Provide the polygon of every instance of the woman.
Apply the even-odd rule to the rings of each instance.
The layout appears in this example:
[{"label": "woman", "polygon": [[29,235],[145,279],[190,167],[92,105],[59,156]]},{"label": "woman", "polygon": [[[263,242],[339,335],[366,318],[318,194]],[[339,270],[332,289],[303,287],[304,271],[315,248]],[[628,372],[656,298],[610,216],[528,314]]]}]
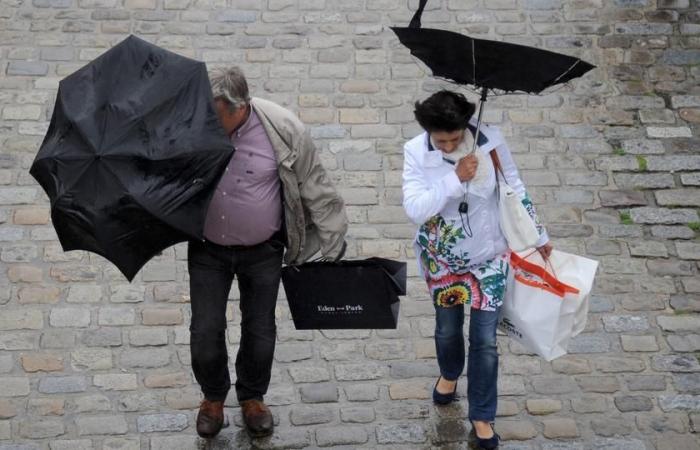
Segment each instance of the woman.
[{"label": "woman", "polygon": [[[465,350],[463,333],[464,305],[470,305],[469,348],[467,369],[469,416],[472,426],[469,438],[471,446],[482,449],[498,448],[499,438],[492,428],[496,413],[498,360],[496,333],[498,312],[503,300],[509,265],[510,252],[499,225],[497,179],[505,180],[519,195],[536,223],[539,234],[538,250],[547,258],[552,248],[545,230],[539,223],[506,143],[497,129],[482,124],[475,153],[471,154],[476,124],[471,118],[476,108],[462,94],[441,90],[415,106],[415,117],[425,132],[406,143],[403,178],[404,208],[409,218],[419,226],[414,244],[420,270],[428,285],[436,313],[435,341],[440,374],[433,391],[433,402],[446,405],[456,399],[457,381],[464,368]],[[497,176],[494,161],[501,162]]]}]

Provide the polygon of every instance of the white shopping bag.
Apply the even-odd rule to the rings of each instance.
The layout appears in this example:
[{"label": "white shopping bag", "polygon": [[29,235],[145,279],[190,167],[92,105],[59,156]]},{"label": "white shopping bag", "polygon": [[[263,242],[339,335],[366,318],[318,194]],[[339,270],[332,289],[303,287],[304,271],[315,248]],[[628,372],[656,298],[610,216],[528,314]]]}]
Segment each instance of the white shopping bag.
[{"label": "white shopping bag", "polygon": [[560,281],[578,289],[578,294],[567,293],[564,298],[564,307],[568,312],[572,308],[576,310],[571,337],[576,336],[584,330],[586,324],[589,307],[589,297],[593,284],[598,264],[595,260],[554,249],[546,263],[538,252],[533,253],[527,252],[519,255],[536,264],[545,267]]},{"label": "white shopping bag", "polygon": [[568,343],[575,325],[579,305],[575,302],[563,302],[566,295],[579,293],[578,289],[557,279],[541,265],[526,260],[515,253],[511,253],[511,271],[503,305],[500,310],[499,327],[512,338],[518,341],[525,347],[549,361],[565,354]]}]

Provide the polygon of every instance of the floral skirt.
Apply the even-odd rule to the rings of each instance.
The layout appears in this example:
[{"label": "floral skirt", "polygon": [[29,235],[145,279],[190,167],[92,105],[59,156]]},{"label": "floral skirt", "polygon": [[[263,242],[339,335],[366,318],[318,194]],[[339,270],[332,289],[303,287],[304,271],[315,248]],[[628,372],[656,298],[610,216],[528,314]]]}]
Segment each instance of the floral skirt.
[{"label": "floral skirt", "polygon": [[419,229],[416,243],[420,251],[420,263],[433,301],[437,307],[448,307],[464,304],[470,304],[471,308],[488,311],[495,311],[503,302],[509,269],[510,251],[498,254],[491,259],[476,265],[469,265],[468,255],[459,251],[459,241],[466,238],[460,228],[447,225],[440,215],[435,217]]}]

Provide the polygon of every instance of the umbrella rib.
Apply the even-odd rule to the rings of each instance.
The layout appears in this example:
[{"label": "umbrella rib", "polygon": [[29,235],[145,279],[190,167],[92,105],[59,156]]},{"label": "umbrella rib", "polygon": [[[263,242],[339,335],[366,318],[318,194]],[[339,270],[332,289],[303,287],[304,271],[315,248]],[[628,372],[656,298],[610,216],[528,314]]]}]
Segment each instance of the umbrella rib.
[{"label": "umbrella rib", "polygon": [[475,48],[475,44],[473,39],[471,40],[472,52],[472,73],[473,71],[472,78],[475,85],[476,83],[476,67]]},{"label": "umbrella rib", "polygon": [[568,69],[555,79],[553,83],[551,84],[558,84],[558,80],[560,79],[570,72],[581,60],[579,60],[577,59]]}]

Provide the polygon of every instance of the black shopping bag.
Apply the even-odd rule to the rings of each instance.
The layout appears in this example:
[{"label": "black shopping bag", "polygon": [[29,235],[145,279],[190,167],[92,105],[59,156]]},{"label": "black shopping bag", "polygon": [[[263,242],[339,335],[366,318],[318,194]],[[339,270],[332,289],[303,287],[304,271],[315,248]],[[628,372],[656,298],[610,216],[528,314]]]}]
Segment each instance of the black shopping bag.
[{"label": "black shopping bag", "polygon": [[296,329],[371,329],[396,328],[399,309],[399,295],[406,295],[406,263],[380,258],[370,258],[363,260],[347,260],[336,262],[312,262],[294,266],[287,266],[282,269],[282,280]]}]

